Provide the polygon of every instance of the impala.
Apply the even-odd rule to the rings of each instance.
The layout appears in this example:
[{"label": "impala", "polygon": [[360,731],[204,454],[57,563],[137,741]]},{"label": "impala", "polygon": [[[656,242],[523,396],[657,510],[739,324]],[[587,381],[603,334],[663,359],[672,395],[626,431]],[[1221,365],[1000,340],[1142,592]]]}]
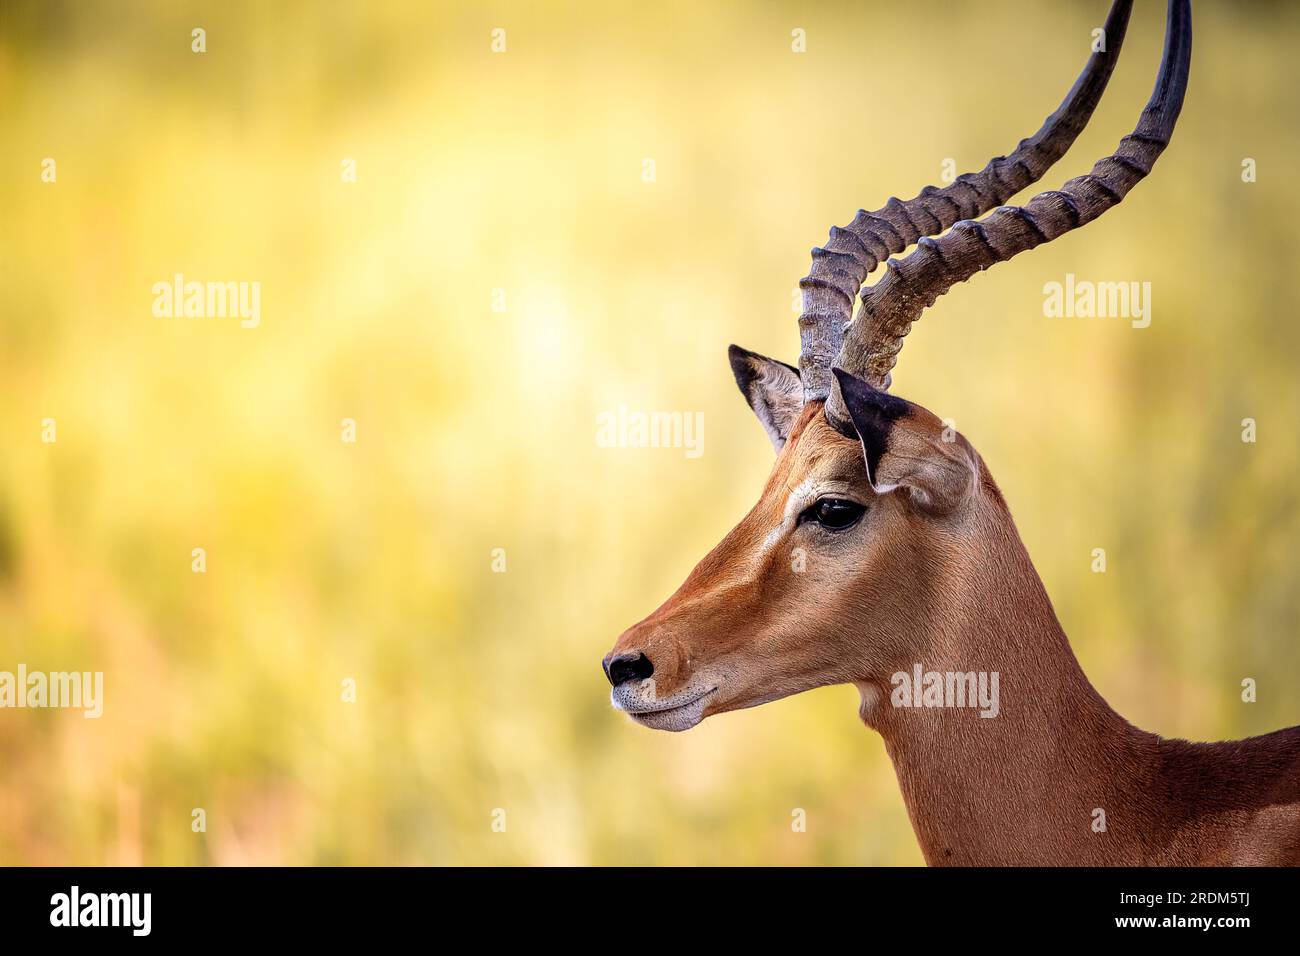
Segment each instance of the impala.
[{"label": "impala", "polygon": [[[978,272],[1096,219],[1145,178],[1170,140],[1184,97],[1190,64],[1191,18],[1189,0],[1169,0],[1163,55],[1155,89],[1133,132],[1086,174],[1015,207],[1001,204],[1040,177],[1064,154],[1093,113],[1119,55],[1132,0],[1114,0],[1105,25],[1105,50],[1095,50],[1068,95],[1037,133],[981,170],[856,218],[813,252],[811,272],[804,280],[799,369],[733,346],[729,357],[737,383],[777,450],[776,462],[758,502],[661,607],[622,634],[603,662],[615,706],[646,727],[683,732],[708,717],[826,685],[852,683],[860,690],[860,718],[884,737],[922,853],[929,864],[1203,865],[1300,863],[1300,726],[1238,742],[1190,743],[1140,731],[1111,709],[1082,672],[986,464],[970,443],[927,410],[888,391],[897,354],[913,322],[947,290]],[[930,699],[930,674],[956,676],[973,691],[975,675],[997,676],[998,706],[950,706],[942,691]],[[898,679],[922,670],[926,706],[904,706]],[[864,290],[867,276],[887,257],[885,275]]]}]

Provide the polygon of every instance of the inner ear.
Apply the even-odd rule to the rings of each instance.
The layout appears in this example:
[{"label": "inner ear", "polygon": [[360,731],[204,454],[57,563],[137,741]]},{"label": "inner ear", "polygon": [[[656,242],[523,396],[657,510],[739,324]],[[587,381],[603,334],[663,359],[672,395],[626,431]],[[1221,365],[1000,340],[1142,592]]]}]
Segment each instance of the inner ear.
[{"label": "inner ear", "polygon": [[844,403],[862,444],[869,480],[878,492],[890,490],[880,476],[881,461],[889,446],[889,438],[895,422],[907,414],[911,405],[905,400],[873,387],[868,383],[838,368],[833,370],[839,384]]},{"label": "inner ear", "polygon": [[912,403],[872,387],[869,383],[836,369],[844,404],[859,435],[866,460],[869,481],[879,494],[905,487],[913,501],[927,511],[943,514],[957,508],[974,490],[978,482],[978,459],[968,442],[955,432],[949,433],[935,416]]},{"label": "inner ear", "polygon": [[730,363],[737,385],[767,433],[774,447],[778,452],[782,449],[801,413],[804,403],[803,386],[797,369],[783,362],[731,345],[728,352]]}]

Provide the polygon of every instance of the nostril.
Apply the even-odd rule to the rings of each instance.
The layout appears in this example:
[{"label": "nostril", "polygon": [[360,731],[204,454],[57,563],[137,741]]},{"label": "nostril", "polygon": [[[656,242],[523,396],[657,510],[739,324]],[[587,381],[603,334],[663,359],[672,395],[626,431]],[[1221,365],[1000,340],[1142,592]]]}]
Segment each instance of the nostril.
[{"label": "nostril", "polygon": [[638,652],[618,655],[605,663],[605,671],[610,684],[616,687],[631,680],[643,680],[650,677],[654,670],[653,665],[648,657],[643,653]]}]

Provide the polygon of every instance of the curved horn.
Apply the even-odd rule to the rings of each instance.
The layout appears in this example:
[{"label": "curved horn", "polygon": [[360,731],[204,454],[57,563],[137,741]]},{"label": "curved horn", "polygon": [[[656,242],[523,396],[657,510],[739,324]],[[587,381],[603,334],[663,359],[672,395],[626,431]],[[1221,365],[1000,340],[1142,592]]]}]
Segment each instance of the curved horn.
[{"label": "curved horn", "polygon": [[[1191,53],[1191,16],[1189,0],[1169,0],[1163,56],[1155,88],[1133,132],[1122,139],[1115,153],[1098,161],[1089,174],[1072,179],[1059,190],[1040,193],[1022,207],[1002,206],[980,221],[960,221],[941,239],[921,238],[918,249],[901,261],[891,259],[880,281],[862,292],[862,306],[843,343],[838,364],[880,388],[887,387],[896,356],[914,320],[950,287],[989,267],[1086,224],[1120,202],[1133,187],[1149,173],[1170,139],[1186,93]],[[838,394],[831,394],[825,411],[834,423],[848,420]]]},{"label": "curved horn", "polygon": [[951,185],[941,188],[928,186],[911,200],[890,199],[884,207],[871,213],[860,210],[848,227],[832,227],[826,247],[813,248],[811,273],[800,281],[802,296],[800,369],[806,400],[827,399],[833,388],[831,365],[840,351],[845,327],[851,318],[854,300],[869,274],[890,254],[901,253],[925,236],[940,234],[959,220],[980,216],[1036,181],[1068,150],[1093,113],[1117,62],[1133,0],[1114,0],[1104,26],[1105,50],[1093,52],[1069,93],[1033,136],[1021,141],[1011,155],[992,158],[981,172],[961,174]]}]

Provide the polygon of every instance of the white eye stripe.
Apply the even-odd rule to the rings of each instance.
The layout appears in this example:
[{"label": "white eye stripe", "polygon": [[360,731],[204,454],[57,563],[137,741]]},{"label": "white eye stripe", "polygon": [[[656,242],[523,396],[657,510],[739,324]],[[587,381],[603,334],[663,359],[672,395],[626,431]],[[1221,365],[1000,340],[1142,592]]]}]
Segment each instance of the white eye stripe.
[{"label": "white eye stripe", "polygon": [[780,539],[784,531],[791,526],[803,509],[816,498],[812,495],[813,485],[812,480],[805,480],[791,490],[786,500],[782,520],[765,537],[760,547],[760,553],[764,554],[774,546]]},{"label": "white eye stripe", "polygon": [[761,546],[761,552],[765,553],[779,541],[785,531],[793,527],[797,522],[800,514],[822,497],[846,496],[851,486],[846,482],[817,482],[812,479],[807,479],[791,489],[787,498],[781,522],[768,533]]},{"label": "white eye stripe", "polygon": [[805,480],[792,490],[786,501],[781,527],[788,525],[817,500],[821,493],[812,480]]}]

